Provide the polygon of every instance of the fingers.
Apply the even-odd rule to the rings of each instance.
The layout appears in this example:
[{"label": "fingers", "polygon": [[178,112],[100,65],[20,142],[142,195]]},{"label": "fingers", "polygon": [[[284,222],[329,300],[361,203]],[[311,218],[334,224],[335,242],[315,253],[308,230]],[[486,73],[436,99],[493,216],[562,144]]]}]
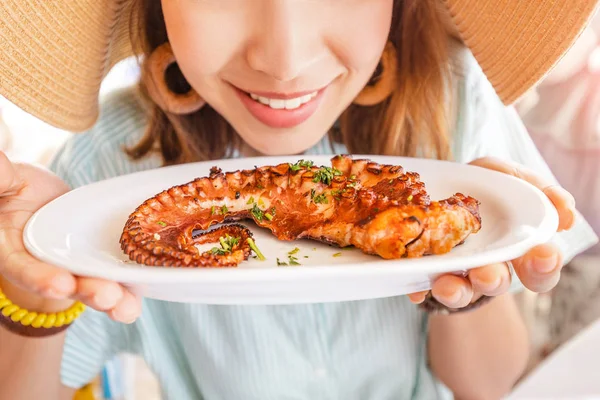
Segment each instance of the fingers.
[{"label": "fingers", "polygon": [[544,192],[554,205],[559,215],[559,222],[558,231],[568,230],[573,226],[575,219],[575,200],[570,193],[552,181],[529,169],[517,163],[506,161],[491,157],[485,157],[473,161],[470,164],[504,173],[529,182]]},{"label": "fingers", "polygon": [[484,157],[473,161],[469,164],[493,170],[507,174],[526,181],[535,186],[539,189],[542,190],[547,187],[555,185],[555,182],[548,179],[528,168],[515,162],[503,160],[492,157]]},{"label": "fingers", "polygon": [[0,197],[8,195],[13,194],[19,190],[22,185],[21,181],[18,177],[14,164],[9,160],[5,153],[0,150]]},{"label": "fingers", "polygon": [[428,291],[420,291],[422,292],[418,292],[412,293],[407,295],[410,300],[413,304],[418,304],[422,303],[425,299],[427,294],[430,292]]},{"label": "fingers", "polygon": [[558,283],[563,263],[563,259],[562,254],[556,246],[549,244],[544,244],[533,248],[525,255],[513,261],[513,265],[516,272],[524,286],[535,292],[541,293],[549,291]]},{"label": "fingers", "polygon": [[558,231],[568,230],[574,225],[575,219],[575,206],[576,206],[574,197],[567,191],[558,185],[555,185],[544,188],[543,191],[553,204],[558,212],[559,218],[559,222]]},{"label": "fingers", "polygon": [[[498,263],[470,270],[467,278],[449,274],[441,276],[434,281],[431,291],[432,295],[437,301],[450,308],[463,308],[472,302],[475,295],[498,296],[506,292],[509,288],[512,280],[510,270],[506,263]],[[525,255],[512,262],[515,272],[525,287],[535,292],[541,293],[551,290],[558,282],[563,263],[563,258],[559,249],[552,244],[544,244],[533,248]],[[416,304],[423,302],[429,291],[408,294],[409,299]]]},{"label": "fingers", "polygon": [[122,286],[116,283],[94,278],[82,278],[78,278],[78,285],[77,298],[87,305],[99,311],[105,312],[112,318],[117,321],[125,323],[131,323],[138,317],[141,312],[141,300],[132,294]]},{"label": "fingers", "polygon": [[473,269],[469,273],[469,279],[474,291],[474,292],[489,296],[497,296],[506,292],[509,288],[512,281],[510,271],[506,263],[499,263]]},{"label": "fingers", "polygon": [[452,308],[461,308],[470,304],[474,294],[473,289],[468,279],[453,275],[442,275],[433,283],[431,292],[435,299],[446,306]]},{"label": "fingers", "polygon": [[[23,289],[51,299],[65,299],[74,294],[76,287],[76,283],[75,279],[69,272],[42,262],[34,258],[23,249],[11,252],[4,259],[0,258],[0,273],[14,284]],[[0,240],[0,249],[2,246],[2,240]]]},{"label": "fingers", "polygon": [[130,291],[125,290],[123,296],[119,302],[108,314],[113,320],[125,323],[132,323],[138,318],[142,311],[141,298],[132,294]]},{"label": "fingers", "polygon": [[[441,276],[433,283],[431,292],[435,299],[446,306],[452,308],[458,308],[465,307],[473,301],[475,295],[497,296],[506,292],[510,286],[511,282],[511,276],[510,271],[506,263],[499,263],[491,265],[472,269],[467,278],[449,274]],[[409,299],[415,304],[419,304],[423,302],[429,291],[423,291],[414,293],[408,295]]]}]

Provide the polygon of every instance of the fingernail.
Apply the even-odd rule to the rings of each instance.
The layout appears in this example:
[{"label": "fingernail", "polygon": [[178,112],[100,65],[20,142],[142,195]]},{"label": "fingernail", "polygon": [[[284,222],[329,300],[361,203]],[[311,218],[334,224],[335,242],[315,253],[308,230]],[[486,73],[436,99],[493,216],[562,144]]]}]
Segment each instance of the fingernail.
[{"label": "fingernail", "polygon": [[133,323],[137,319],[138,315],[134,310],[116,310],[113,312],[113,316],[122,323],[129,324]]},{"label": "fingernail", "polygon": [[74,287],[72,277],[68,275],[61,274],[51,279],[50,284],[45,293],[47,296],[60,299],[63,298],[71,293]]},{"label": "fingernail", "polygon": [[444,304],[445,303],[450,307],[456,307],[462,304],[463,302],[462,300],[466,297],[467,293],[466,287],[462,286],[461,286],[459,290],[454,291],[453,295],[451,296],[443,296],[444,300]]},{"label": "fingernail", "polygon": [[541,274],[545,274],[551,272],[556,269],[558,259],[556,254],[552,253],[551,255],[545,257],[543,256],[537,256],[533,258],[533,259],[529,261],[529,268],[535,273]]},{"label": "fingernail", "polygon": [[493,281],[489,282],[485,282],[480,280],[476,278],[472,278],[475,282],[480,288],[485,290],[485,292],[492,292],[497,289],[499,288],[502,283],[502,278],[501,276],[497,276]]},{"label": "fingernail", "polygon": [[51,299],[62,300],[60,299],[64,299],[68,296],[65,293],[59,292],[54,289],[52,287],[45,290],[43,295]]},{"label": "fingernail", "polygon": [[575,219],[575,212],[573,208],[569,208],[568,211],[568,216],[563,228],[563,229],[567,229],[571,228],[574,223]]},{"label": "fingernail", "polygon": [[105,309],[113,307],[116,303],[120,296],[120,290],[111,286],[107,287],[94,295],[93,300],[96,305],[101,308]]}]

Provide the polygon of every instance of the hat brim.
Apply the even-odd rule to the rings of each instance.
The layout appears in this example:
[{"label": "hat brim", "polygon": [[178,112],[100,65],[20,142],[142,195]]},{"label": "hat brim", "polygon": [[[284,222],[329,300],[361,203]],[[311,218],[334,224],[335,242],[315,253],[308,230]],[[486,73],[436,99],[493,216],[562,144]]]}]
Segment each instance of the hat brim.
[{"label": "hat brim", "polygon": [[500,98],[506,104],[511,104],[539,82],[560,60],[583,31],[593,15],[597,4],[595,0],[504,0],[497,1],[466,0],[444,0],[461,39],[471,51]]},{"label": "hat brim", "polygon": [[[56,127],[74,132],[90,129],[98,117],[98,96],[102,80],[117,62],[133,54],[130,38],[130,28],[137,29],[131,0],[78,0],[68,1],[4,0],[0,12],[0,40],[2,47],[0,58],[0,94],[27,112]],[[581,33],[593,14],[597,0],[443,0],[462,40],[469,47],[504,104],[512,103],[544,77],[560,59]]]}]

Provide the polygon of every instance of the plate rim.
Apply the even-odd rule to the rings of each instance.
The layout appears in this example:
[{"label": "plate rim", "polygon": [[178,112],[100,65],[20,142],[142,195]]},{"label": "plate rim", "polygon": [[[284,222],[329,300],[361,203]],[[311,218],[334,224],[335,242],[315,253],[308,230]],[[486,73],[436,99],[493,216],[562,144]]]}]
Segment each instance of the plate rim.
[{"label": "plate rim", "polygon": [[[314,155],[245,157],[204,161],[167,166],[129,173],[94,182],[71,190],[46,204],[35,212],[27,222],[23,231],[23,239],[25,247],[35,258],[67,270],[75,275],[101,278],[129,284],[149,284],[159,282],[173,284],[186,283],[191,278],[205,282],[223,282],[278,281],[282,279],[312,279],[331,275],[340,279],[359,277],[365,275],[371,276],[375,274],[389,275],[404,274],[409,275],[417,272],[405,272],[401,262],[397,260],[387,260],[377,259],[371,262],[352,263],[341,265],[314,265],[291,268],[181,268],[155,267],[136,265],[136,269],[118,268],[90,273],[93,269],[74,266],[79,264],[45,251],[36,242],[35,234],[32,227],[45,210],[68,197],[76,195],[93,187],[108,185],[117,181],[134,180],[138,177],[155,174],[159,171],[168,171],[197,166],[202,167],[217,165],[223,162],[248,162],[255,161],[257,165],[267,165],[268,160],[288,162],[301,159],[330,160],[338,154],[320,154]],[[455,257],[444,261],[444,267],[435,262],[425,262],[419,268],[419,273],[432,275],[454,271],[463,271],[483,265],[477,260],[485,256],[485,263],[506,261],[507,254],[512,260],[522,255],[530,248],[548,241],[555,235],[558,224],[558,214],[551,202],[543,192],[530,183],[516,177],[493,170],[453,161],[400,156],[351,154],[352,159],[369,159],[376,162],[403,165],[404,161],[446,165],[451,164],[455,168],[481,168],[487,174],[493,174],[502,179],[512,180],[525,189],[533,192],[545,208],[545,216],[531,234],[519,241],[508,246],[465,257]],[[438,260],[449,254],[426,257]],[[187,181],[171,185],[176,186],[188,182]],[[143,269],[144,274],[136,273]]]}]

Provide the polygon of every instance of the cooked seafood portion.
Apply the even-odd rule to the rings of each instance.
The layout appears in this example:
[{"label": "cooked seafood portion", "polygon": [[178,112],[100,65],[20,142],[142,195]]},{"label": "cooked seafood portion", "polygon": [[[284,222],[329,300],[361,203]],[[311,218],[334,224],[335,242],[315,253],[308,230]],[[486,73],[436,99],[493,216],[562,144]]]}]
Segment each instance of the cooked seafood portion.
[{"label": "cooked seafood portion", "polygon": [[[195,231],[206,231],[216,224],[252,219],[256,224],[271,231],[279,240],[311,239],[342,247],[354,246],[366,253],[389,259],[446,253],[481,228],[479,202],[474,198],[458,193],[448,199],[431,201],[417,173],[404,171],[401,166],[385,165],[345,155],[332,157],[331,166],[316,166],[311,161],[301,160],[294,164],[283,164],[225,173],[214,166],[208,176],[164,191],[140,205],[130,216],[124,228],[120,241],[122,249],[132,260],[142,264],[157,266],[207,267],[234,266],[247,259],[253,251],[263,258],[253,241],[251,232],[240,224],[226,225],[195,236]],[[220,247],[201,252],[196,245],[210,242],[220,243]]]}]

